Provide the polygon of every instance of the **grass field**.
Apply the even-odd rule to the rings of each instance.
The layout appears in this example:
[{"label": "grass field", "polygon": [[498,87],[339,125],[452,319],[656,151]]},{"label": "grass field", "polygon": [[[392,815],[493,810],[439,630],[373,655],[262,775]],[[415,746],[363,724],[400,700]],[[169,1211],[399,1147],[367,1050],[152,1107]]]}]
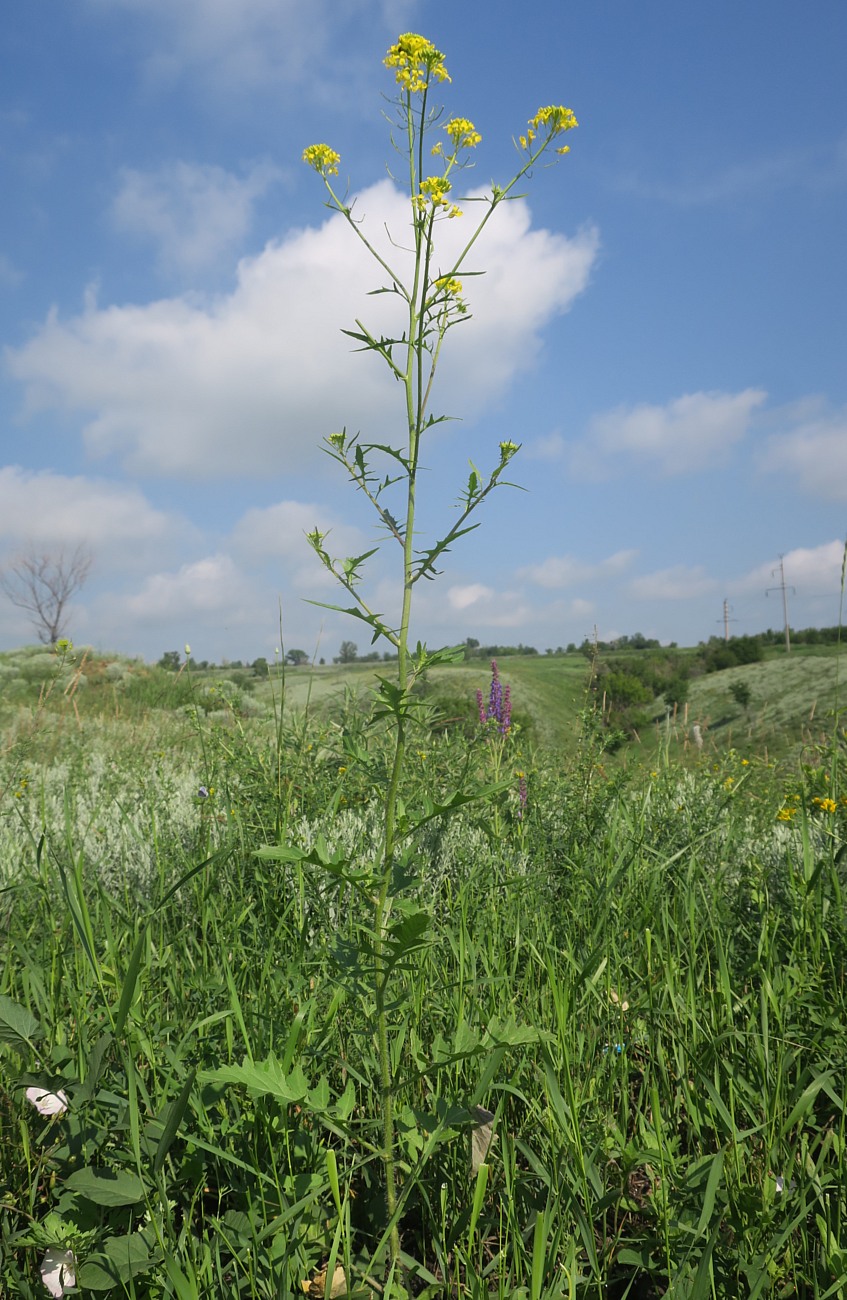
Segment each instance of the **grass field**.
[{"label": "grass field", "polygon": [[[518,724],[506,735],[476,725],[475,690],[489,688],[486,662],[433,669],[429,687],[455,725],[442,727],[427,706],[412,717],[389,945],[390,1094],[396,1120],[401,1266],[389,1271],[372,958],[370,867],[379,854],[380,810],[390,752],[383,721],[369,713],[373,667],[298,669],[259,680],[242,670],[177,674],[79,648],[65,660],[36,649],[0,656],[0,896],[5,958],[0,976],[0,1295],[40,1298],[51,1267],[74,1267],[79,1293],[156,1298],[422,1295],[430,1297],[839,1297],[847,1294],[847,911],[847,790],[833,655],[775,657],[693,681],[686,720],[655,705],[651,726],[614,755],[588,694],[583,656],[503,659]],[[752,688],[749,709],[738,708],[727,688],[740,675]],[[694,719],[704,727],[702,752],[689,739]]]}]

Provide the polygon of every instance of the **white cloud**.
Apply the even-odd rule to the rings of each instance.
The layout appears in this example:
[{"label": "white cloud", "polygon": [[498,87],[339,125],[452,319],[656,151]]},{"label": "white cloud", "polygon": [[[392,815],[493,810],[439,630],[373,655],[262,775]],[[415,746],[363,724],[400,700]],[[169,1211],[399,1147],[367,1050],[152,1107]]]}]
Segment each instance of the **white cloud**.
[{"label": "white cloud", "polygon": [[[318,440],[343,425],[384,437],[397,421],[399,388],[376,357],[358,355],[340,331],[360,316],[377,333],[401,327],[393,295],[367,296],[383,277],[340,215],[333,215],[319,228],[298,231],[240,263],[235,290],[205,300],[174,296],[144,306],[100,307],[89,298],[81,314],[64,323],[54,310],[30,343],[6,353],[10,373],[26,386],[28,408],[80,413],[87,421],[83,433],[91,454],[120,454],[133,471],[178,476],[268,475],[315,464]],[[587,228],[572,238],[532,228],[529,206],[521,200],[500,207],[477,244],[469,269],[486,268],[486,275],[466,280],[466,293],[476,318],[448,336],[439,370],[439,409],[468,417],[495,400],[517,375],[537,360],[543,327],[585,288],[598,247],[597,231]],[[405,274],[409,256],[391,243],[388,230],[399,244],[408,223],[407,200],[386,180],[361,193],[354,209],[377,248]],[[469,230],[470,217],[441,224],[438,267],[449,269]]]},{"label": "white cloud", "polygon": [[835,501],[847,501],[847,409],[807,420],[788,433],[772,437],[760,463],[765,471],[785,475],[792,484],[812,495]]},{"label": "white cloud", "polygon": [[160,572],[147,577],[138,592],[125,598],[125,608],[131,616],[141,621],[163,622],[173,618],[189,620],[198,615],[205,617],[224,615],[229,623],[241,621],[255,612],[255,595],[245,577],[227,554],[216,554],[182,566],[175,572]]},{"label": "white cloud", "polygon": [[547,435],[539,437],[524,445],[521,453],[531,460],[553,461],[561,459],[566,449],[566,443],[561,433],[557,430]]},{"label": "white cloud", "polygon": [[716,581],[708,576],[702,566],[690,567],[682,565],[678,565],[633,579],[629,588],[631,595],[639,600],[678,600],[698,597],[714,592],[718,585]]},{"label": "white cloud", "polygon": [[255,164],[245,177],[239,177],[219,167],[176,161],[149,173],[127,168],[121,171],[121,184],[112,206],[112,220],[120,230],[152,242],[157,246],[160,265],[165,271],[196,272],[213,267],[225,256],[238,249],[251,227],[253,204],[279,175],[278,169],[267,163]]},{"label": "white cloud", "polygon": [[[306,534],[316,528],[325,534],[325,548],[332,559],[361,554],[376,543],[366,538],[362,531],[342,522],[325,506],[288,500],[269,507],[249,509],[238,522],[231,535],[232,545],[239,556],[254,563],[268,560],[285,562],[285,577],[298,591],[334,585],[335,581],[322,564],[306,540]],[[371,564],[378,562],[375,556]]]},{"label": "white cloud", "polygon": [[634,459],[654,463],[664,475],[679,475],[701,471],[723,461],[731,447],[742,439],[748,431],[753,413],[766,399],[766,393],[757,389],[747,389],[740,393],[698,392],[684,395],[662,406],[644,404],[630,408],[622,406],[598,416],[592,421],[587,438],[574,449],[574,468],[588,478],[603,479],[630,467]]},{"label": "white cloud", "polygon": [[223,86],[232,94],[270,84],[282,87],[302,85],[320,59],[340,66],[350,41],[339,41],[339,35],[393,22],[413,6],[385,0],[311,0],[307,6],[298,0],[92,0],[92,4],[111,12],[120,9],[136,13],[152,38],[146,62],[147,77],[155,84],[168,84],[186,76],[202,81],[218,94]]},{"label": "white cloud", "polygon": [[[831,595],[837,592],[840,586],[845,544],[842,540],[834,540],[811,548],[796,548],[784,554],[782,558],[786,584],[794,586],[797,594],[803,596]],[[760,594],[780,581],[778,560],[771,560],[757,567],[741,577],[727,584],[728,593],[735,595]]]},{"label": "white cloud", "polygon": [[448,588],[447,597],[451,608],[457,611],[463,611],[481,603],[490,601],[495,594],[494,589],[479,583],[463,585],[458,585]]},{"label": "white cloud", "polygon": [[33,472],[14,466],[0,467],[0,538],[16,546],[30,542],[45,546],[89,544],[93,547],[125,547],[164,541],[182,526],[176,520],[151,506],[139,489],[83,476],[66,476],[47,471]]},{"label": "white cloud", "polygon": [[576,618],[584,618],[594,614],[596,607],[594,602],[576,597],[570,604],[569,614]]},{"label": "white cloud", "polygon": [[527,566],[518,570],[518,575],[541,587],[549,589],[561,589],[581,583],[600,581],[619,575],[631,566],[637,554],[636,550],[622,550],[597,563],[588,562],[569,555],[548,557],[539,564]]}]

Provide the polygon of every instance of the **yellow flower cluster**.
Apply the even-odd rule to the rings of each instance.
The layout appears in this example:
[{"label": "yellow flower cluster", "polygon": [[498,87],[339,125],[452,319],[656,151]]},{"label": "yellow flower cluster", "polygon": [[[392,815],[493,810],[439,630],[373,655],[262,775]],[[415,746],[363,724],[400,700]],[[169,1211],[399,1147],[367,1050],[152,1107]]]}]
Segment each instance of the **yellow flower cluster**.
[{"label": "yellow flower cluster", "polygon": [[461,216],[462,212],[457,206],[448,204],[447,195],[451,189],[451,185],[447,177],[430,177],[421,181],[418,195],[415,198],[415,203],[420,213],[424,213],[429,205],[435,210],[441,207],[447,209],[446,215],[453,217]]},{"label": "yellow flower cluster", "polygon": [[398,38],[397,43],[391,46],[384,61],[385,66],[394,69],[396,82],[406,91],[411,94],[426,90],[432,77],[442,82],[451,80],[444,64],[444,56],[427,38],[411,33],[406,33]]},{"label": "yellow flower cluster", "polygon": [[[574,128],[579,124],[573,111],[562,106],[551,105],[539,108],[534,117],[529,120],[527,133],[519,137],[520,146],[524,150],[528,150],[540,130],[546,131],[548,139]],[[561,154],[569,152],[569,146],[563,146],[555,151]]]},{"label": "yellow flower cluster", "polygon": [[453,118],[443,128],[451,138],[455,149],[473,147],[481,142],[482,136],[475,128],[472,122],[463,118]]},{"label": "yellow flower cluster", "polygon": [[437,279],[433,282],[433,286],[441,293],[452,296],[457,297],[462,293],[462,283],[458,278],[445,276]]},{"label": "yellow flower cluster", "polygon": [[302,160],[323,176],[337,175],[340,155],[326,144],[314,144],[303,150]]},{"label": "yellow flower cluster", "polygon": [[837,805],[835,801],[831,798],[814,797],[812,801],[813,805],[823,812],[830,813],[835,813]]}]

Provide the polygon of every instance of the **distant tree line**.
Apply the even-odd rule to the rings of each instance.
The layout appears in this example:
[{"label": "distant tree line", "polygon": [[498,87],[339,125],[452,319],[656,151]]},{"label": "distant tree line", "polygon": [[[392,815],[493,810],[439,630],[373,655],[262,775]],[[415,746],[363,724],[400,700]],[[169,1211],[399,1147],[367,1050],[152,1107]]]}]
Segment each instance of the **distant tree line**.
[{"label": "distant tree line", "polygon": [[[838,626],[823,628],[789,629],[791,643],[799,645],[835,644],[840,640],[847,641],[847,637]],[[759,634],[764,645],[780,645],[784,644],[785,635],[784,630],[777,630],[769,629],[763,633]]]},{"label": "distant tree line", "polygon": [[487,645],[481,645],[477,639],[470,637],[464,641],[465,655],[466,659],[478,658],[487,659],[521,655],[526,656],[535,656],[539,653],[536,647],[520,643],[516,646],[495,644]]},{"label": "distant tree line", "polygon": [[357,644],[345,639],[341,644],[338,655],[334,657],[333,663],[338,664],[389,662],[397,660],[397,653],[392,651],[386,651],[381,654],[377,651],[372,651],[362,655],[359,654]]},{"label": "distant tree line", "polygon": [[[763,660],[765,648],[784,645],[784,630],[769,629],[754,636],[712,637],[699,643],[694,655],[678,656],[676,641],[663,648],[660,641],[637,632],[607,641],[584,638],[582,642],[545,649],[546,656],[562,656],[577,653],[597,662],[597,678],[616,707],[627,709],[661,695],[671,706],[686,702],[687,691],[683,683],[696,676]],[[485,660],[510,656],[538,656],[539,650],[532,645],[482,644],[477,638],[469,637],[464,642],[465,658]],[[360,655],[356,643],[345,639],[333,660],[335,664],[390,662],[397,659],[396,651],[373,651]],[[792,645],[837,644],[841,633],[838,626],[789,630]],[[217,665],[206,660],[185,659],[178,650],[164,652],[157,665],[176,673],[185,662],[195,670],[214,670]],[[270,665],[264,656],[249,662],[225,659],[220,666],[231,669],[251,669],[256,676],[266,676]],[[295,667],[307,664],[311,659],[304,650],[295,648],[284,653],[285,663]],[[619,662],[607,657],[626,651],[628,656]],[[630,655],[631,651],[641,652],[636,660]]]}]

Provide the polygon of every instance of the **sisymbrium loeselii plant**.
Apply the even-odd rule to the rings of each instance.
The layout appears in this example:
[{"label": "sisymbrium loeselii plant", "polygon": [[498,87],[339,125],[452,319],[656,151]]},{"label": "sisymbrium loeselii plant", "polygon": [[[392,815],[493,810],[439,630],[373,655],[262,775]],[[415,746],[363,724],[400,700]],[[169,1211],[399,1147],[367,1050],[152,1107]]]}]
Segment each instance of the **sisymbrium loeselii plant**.
[{"label": "sisymbrium loeselii plant", "polygon": [[378,525],[397,548],[402,578],[402,603],[393,622],[376,613],[362,591],[363,566],[376,549],[345,559],[334,558],[326,548],[326,536],[316,529],[308,537],[311,546],[354,603],[344,611],[367,624],[375,641],[385,639],[397,652],[397,677],[379,684],[379,713],[391,721],[392,753],[384,796],[380,854],[368,873],[357,872],[356,883],[373,908],[369,952],[376,1007],[382,1122],[382,1147],[392,1260],[400,1256],[392,1071],[387,1004],[388,980],[399,958],[423,940],[429,919],[399,896],[400,860],[420,823],[478,797],[459,791],[443,805],[427,807],[414,820],[408,816],[402,799],[407,741],[414,706],[413,685],[429,666],[462,658],[462,647],[433,651],[409,639],[415,584],[437,576],[437,563],[459,538],[478,526],[469,519],[503,480],[503,473],[520,447],[513,441],[500,442],[498,464],[485,476],[471,463],[469,476],[458,497],[458,511],[451,529],[430,547],[416,548],[418,481],[425,438],[446,416],[432,412],[434,382],[447,332],[469,317],[460,275],[478,238],[499,207],[545,155],[565,155],[570,148],[560,139],[578,124],[572,110],[555,104],[539,108],[515,142],[521,162],[508,184],[494,185],[482,202],[483,212],[446,266],[439,261],[437,233],[440,223],[466,221],[454,188],[483,137],[466,117],[451,117],[441,125],[442,111],[430,101],[433,90],[450,81],[443,54],[425,37],[407,32],[390,48],[384,62],[395,78],[396,129],[393,136],[407,179],[409,236],[390,231],[394,250],[411,243],[412,258],[394,266],[370,241],[347,198],[336,188],[341,156],[325,142],[305,148],[302,159],[320,175],[328,196],[327,207],[345,217],[351,232],[379,266],[384,278],[379,290],[399,300],[402,322],[393,336],[378,335],[359,319],[347,334],[362,347],[379,355],[402,394],[401,437],[389,444],[370,443],[344,430],[328,435],[326,449],[374,508]]}]

